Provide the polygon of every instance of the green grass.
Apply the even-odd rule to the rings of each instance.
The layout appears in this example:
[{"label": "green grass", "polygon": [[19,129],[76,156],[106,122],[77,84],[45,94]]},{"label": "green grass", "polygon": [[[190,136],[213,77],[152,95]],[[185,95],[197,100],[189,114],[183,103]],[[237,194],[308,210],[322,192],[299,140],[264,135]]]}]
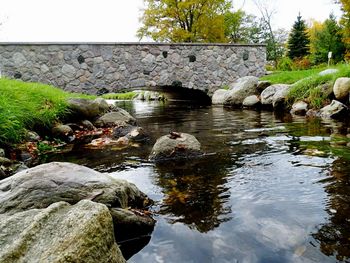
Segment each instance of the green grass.
[{"label": "green grass", "polygon": [[306,78],[299,81],[293,85],[288,95],[287,100],[290,104],[296,101],[300,100],[304,100],[308,102],[312,107],[318,109],[324,106],[327,101],[327,94],[319,87],[323,84],[329,84],[330,87],[333,87],[334,83],[338,77],[350,77],[350,65],[340,65],[336,67],[339,71],[337,73],[321,76],[317,74],[310,75]]},{"label": "green grass", "polygon": [[68,113],[67,104],[66,102],[68,98],[82,96],[87,97],[87,95],[68,93],[52,86],[36,83],[27,83],[25,82],[0,78],[0,145],[10,144],[20,142],[25,134],[26,129],[30,130],[36,127],[50,128],[57,120],[63,117]]},{"label": "green grass", "polygon": [[131,100],[136,97],[138,93],[136,92],[127,92],[123,93],[110,93],[102,95],[102,98],[107,99],[125,100]]},{"label": "green grass", "polygon": [[273,73],[273,74],[262,77],[261,80],[264,80],[269,81],[273,84],[292,84],[300,80],[318,73],[327,68],[318,68],[316,69],[303,70],[291,71],[280,71]]},{"label": "green grass", "polygon": [[318,109],[324,106],[328,103],[327,93],[322,90],[320,86],[324,84],[328,84],[332,88],[337,78],[342,77],[350,77],[350,65],[341,64],[336,66],[330,67],[338,69],[337,73],[320,76],[318,73],[326,69],[327,68],[320,68],[307,70],[289,71],[279,72],[260,78],[263,80],[267,80],[274,84],[293,84],[287,98],[287,101],[290,105],[299,100],[303,100],[309,103],[312,108]]}]

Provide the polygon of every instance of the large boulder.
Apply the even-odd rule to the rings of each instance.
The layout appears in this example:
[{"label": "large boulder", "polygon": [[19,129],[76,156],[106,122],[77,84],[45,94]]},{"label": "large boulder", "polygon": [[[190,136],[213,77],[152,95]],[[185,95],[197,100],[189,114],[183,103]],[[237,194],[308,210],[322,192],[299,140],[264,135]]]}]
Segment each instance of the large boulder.
[{"label": "large boulder", "polygon": [[224,89],[219,89],[215,91],[212,97],[212,104],[215,105],[220,105],[224,104],[225,99],[228,91]]},{"label": "large boulder", "polygon": [[100,98],[94,100],[90,100],[81,98],[73,98],[68,100],[68,106],[71,111],[73,116],[82,119],[86,118],[87,119],[91,120],[99,116],[108,111],[109,107],[109,106],[105,100]]},{"label": "large boulder", "polygon": [[185,133],[172,132],[168,135],[165,135],[159,138],[156,142],[153,147],[150,155],[150,159],[155,161],[159,161],[171,159],[180,159],[184,158],[195,157],[201,155],[201,146],[198,140],[192,135]]},{"label": "large boulder", "polygon": [[350,88],[350,78],[342,77],[344,78],[338,78],[335,82],[333,87],[333,91],[336,99],[339,100],[343,100],[348,99]]},{"label": "large boulder", "polygon": [[105,204],[109,207],[120,207],[125,208],[131,206],[144,208],[145,203],[148,199],[135,185],[126,181],[113,178],[107,174],[100,173],[86,167],[75,164],[69,163],[52,162],[52,163],[43,164],[30,169],[25,170],[1,181],[0,182],[0,213],[11,213],[23,211],[34,208],[46,208],[51,204],[56,202],[63,201],[74,204],[83,199],[88,199]]},{"label": "large boulder", "polygon": [[231,85],[230,89],[227,92],[226,97],[225,95],[224,105],[233,106],[241,106],[245,98],[252,95],[256,95],[259,93],[257,88],[259,80],[257,77],[249,76],[238,79],[238,80]]},{"label": "large boulder", "polygon": [[33,209],[12,214],[0,214],[0,262],[5,262],[9,263],[22,262],[32,263],[41,262],[83,262],[87,263],[104,262],[126,262],[121,253],[115,241],[111,214],[105,205],[96,203],[88,200],[83,200],[72,206],[65,202],[57,202],[44,209]]},{"label": "large boulder", "polygon": [[284,102],[289,91],[290,87],[290,85],[282,84],[276,84],[270,86],[264,90],[261,94],[261,101],[262,105],[267,105],[267,106],[271,105],[275,108],[282,105]]},{"label": "large boulder", "polygon": [[330,105],[328,105],[324,107],[320,110],[320,117],[328,119],[328,118],[335,119],[343,119],[349,116],[349,109],[347,106],[340,102],[336,100],[333,100]]},{"label": "large boulder", "polygon": [[111,127],[115,126],[120,125],[123,123],[134,125],[136,124],[136,119],[132,116],[126,111],[120,108],[116,108],[111,112],[107,113],[97,119],[94,124],[98,127]]}]

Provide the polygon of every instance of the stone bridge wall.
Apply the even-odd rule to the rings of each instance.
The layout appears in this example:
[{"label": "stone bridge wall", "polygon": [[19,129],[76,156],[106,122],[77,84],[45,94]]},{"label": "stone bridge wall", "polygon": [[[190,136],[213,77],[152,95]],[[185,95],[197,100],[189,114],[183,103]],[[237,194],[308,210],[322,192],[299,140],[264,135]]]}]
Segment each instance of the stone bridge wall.
[{"label": "stone bridge wall", "polygon": [[63,88],[64,90],[94,94],[110,92],[116,92],[127,89],[140,89],[146,87],[152,89],[158,89],[164,86],[181,86],[185,88],[198,89],[203,91],[210,95],[217,89],[232,82],[239,77],[249,75],[260,76],[265,73],[266,49],[263,45],[204,44],[173,44],[151,43],[24,43],[0,43],[0,69],[2,76],[21,79],[25,81],[48,83]]}]

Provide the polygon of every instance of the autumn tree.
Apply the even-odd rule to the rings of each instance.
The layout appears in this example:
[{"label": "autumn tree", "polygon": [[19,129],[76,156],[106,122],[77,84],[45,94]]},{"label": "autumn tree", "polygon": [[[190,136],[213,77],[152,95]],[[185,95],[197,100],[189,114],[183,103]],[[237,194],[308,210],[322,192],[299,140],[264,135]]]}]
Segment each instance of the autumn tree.
[{"label": "autumn tree", "polygon": [[343,27],[342,34],[343,32],[343,42],[345,43],[346,49],[346,57],[349,58],[350,58],[350,1],[348,0],[339,0],[335,2],[342,4],[341,5],[341,8],[343,12],[343,14],[342,18],[340,22]]},{"label": "autumn tree", "polygon": [[342,60],[344,56],[345,48],[344,44],[342,41],[342,37],[341,28],[337,22],[335,17],[332,13],[329,18],[321,25],[323,26],[315,25],[319,28],[315,28],[312,33],[310,49],[311,53],[311,57],[314,63],[317,64],[327,62],[328,58],[328,53],[332,52],[333,61],[338,62]]},{"label": "autumn tree", "polygon": [[307,28],[305,22],[302,18],[300,14],[299,14],[296,21],[295,22],[291,31],[288,42],[288,57],[292,59],[302,58],[309,54],[309,48],[310,40],[307,32]]},{"label": "autumn tree", "polygon": [[227,12],[224,17],[225,27],[225,35],[231,43],[244,43],[242,44],[251,43],[260,43],[262,33],[262,29],[261,24],[259,20],[256,16],[245,13],[243,10],[239,9],[239,10],[233,12],[231,11]]},{"label": "autumn tree", "polygon": [[227,0],[144,0],[146,5],[141,21],[143,25],[138,31],[137,35],[141,39],[144,37],[149,37],[156,41],[175,42],[226,42],[224,20],[224,14],[228,12],[231,6],[231,1]]}]

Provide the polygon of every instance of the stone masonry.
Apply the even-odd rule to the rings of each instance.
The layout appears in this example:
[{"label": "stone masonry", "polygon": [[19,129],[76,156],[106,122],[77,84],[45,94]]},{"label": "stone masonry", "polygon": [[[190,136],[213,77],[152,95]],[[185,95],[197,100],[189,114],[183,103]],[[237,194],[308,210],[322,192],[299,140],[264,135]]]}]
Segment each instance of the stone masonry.
[{"label": "stone masonry", "polygon": [[160,90],[165,86],[181,86],[185,88],[202,90],[210,95],[217,89],[230,84],[237,78],[249,75],[258,76],[265,74],[266,48],[262,45],[208,44],[178,44],[156,43],[0,43],[0,69],[2,76],[33,82],[40,82],[54,85],[68,91],[96,94],[148,88],[152,90]]}]

